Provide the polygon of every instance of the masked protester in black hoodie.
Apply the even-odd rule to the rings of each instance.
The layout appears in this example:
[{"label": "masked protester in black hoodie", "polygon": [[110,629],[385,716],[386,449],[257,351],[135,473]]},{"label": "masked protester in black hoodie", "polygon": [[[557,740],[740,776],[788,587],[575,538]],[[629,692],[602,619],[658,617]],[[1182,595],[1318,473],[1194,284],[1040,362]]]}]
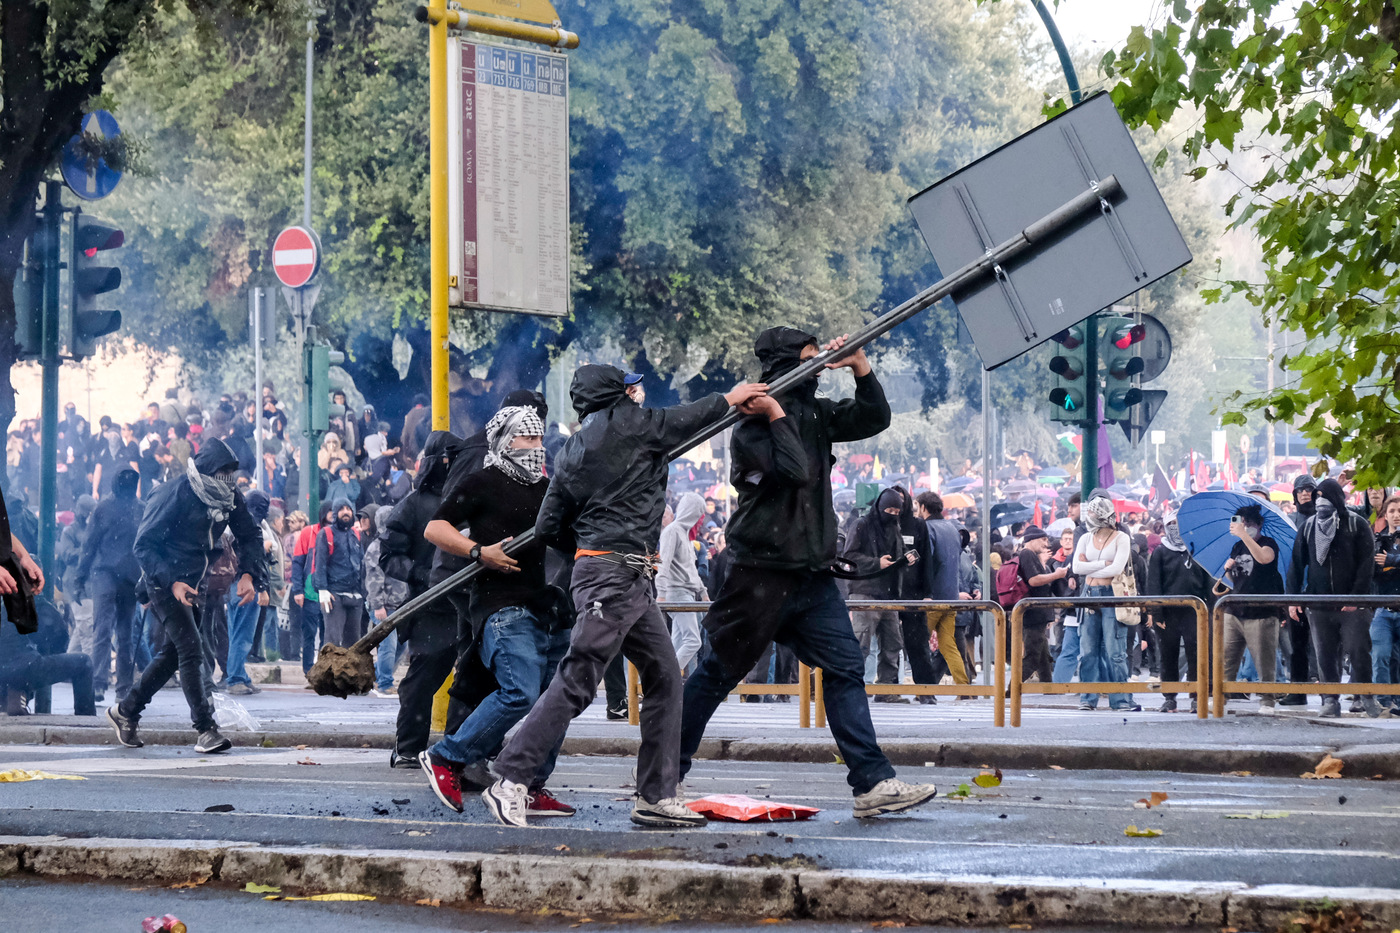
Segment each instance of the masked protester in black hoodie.
[{"label": "masked protester in black hoodie", "polygon": [[[714,711],[772,641],[788,646],[806,664],[823,669],[828,719],[855,796],[854,815],[859,818],[908,809],[934,797],[935,787],[902,783],[879,746],[871,721],[864,683],[864,658],[830,568],[836,555],[837,525],[830,486],[831,444],[875,436],[890,425],[890,407],[863,351],[857,351],[828,366],[850,368],[855,376],[855,398],[839,401],[816,397],[816,376],[775,398],[760,397],[741,409],[749,417],[733,430],[731,481],[738,491],[738,506],[726,529],[733,564],[703,623],[710,636],[712,650],[686,682],[682,734],[682,775],[688,769]],[[774,380],[820,352],[814,336],[791,328],[777,326],[760,334],[754,346],[766,380]],[[829,342],[831,351],[841,348],[845,337]]]},{"label": "masked protester in black hoodie", "polygon": [[576,616],[571,645],[549,686],[496,760],[494,770],[501,777],[482,796],[502,823],[525,826],[530,786],[568,728],[569,722],[593,701],[605,668],[620,648],[638,668],[644,693],[636,794],[631,820],[645,826],[690,827],[705,822],[677,798],[680,709],[680,673],[669,633],[652,594],[653,557],[659,542],[670,451],[729,410],[762,395],[766,386],[749,384],[669,409],[643,409],[645,393],[639,379],[610,366],[585,365],[574,374],[570,399],[584,421],[561,450],[534,528],[539,542],[576,554],[571,587]]},{"label": "masked protester in black hoodie", "polygon": [[166,640],[127,697],[106,714],[123,746],[141,747],[137,727],[142,712],[177,669],[198,738],[195,747],[201,753],[220,752],[232,745],[217,729],[212,703],[202,672],[202,645],[197,619],[196,593],[212,558],[222,552],[218,543],[226,527],[233,533],[238,560],[237,591],[242,605],[250,603],[267,587],[262,535],[233,482],[239,461],[226,444],[212,437],[189,462],[186,474],[156,488],[148,502],[134,542],[134,551],[143,575],[141,586],[156,618],[162,623]]},{"label": "masked protester in black hoodie", "polygon": [[[1371,594],[1374,571],[1375,537],[1369,523],[1346,507],[1344,490],[1335,479],[1327,478],[1317,486],[1316,513],[1303,524],[1296,537],[1287,579],[1287,591],[1293,593],[1342,596]],[[1350,659],[1352,683],[1371,683],[1371,610],[1343,607],[1309,610],[1309,620],[1321,683],[1340,683],[1344,655]],[[1324,694],[1321,716],[1332,718],[1340,716],[1339,696]],[[1382,713],[1374,695],[1361,697],[1362,708],[1373,718]],[[1297,618],[1298,608],[1290,607],[1290,618]]]},{"label": "masked protester in black hoodie", "polygon": [[140,569],[133,550],[135,537],[143,515],[143,502],[136,497],[140,477],[135,470],[123,469],[117,475],[113,484],[114,495],[103,499],[92,514],[77,570],[77,579],[84,581],[84,590],[93,599],[94,639],[92,653],[94,676],[94,694],[100,697],[105,691],[111,666],[113,635],[116,641],[116,674],[115,697],[120,702],[130,692],[136,672],[134,630],[136,603],[135,590],[140,577]]},{"label": "masked protester in black hoodie", "polygon": [[[1285,618],[1284,625],[1290,648],[1289,659],[1289,680],[1294,683],[1306,683],[1314,679],[1312,673],[1315,668],[1315,657],[1312,649],[1308,613],[1300,609],[1295,617]],[[1315,513],[1316,481],[1310,474],[1305,472],[1295,477],[1292,496],[1297,510],[1287,518],[1298,529]],[[1281,696],[1277,703],[1282,706],[1306,706],[1308,701],[1306,694],[1294,694]]]},{"label": "masked protester in black hoodie", "polygon": [[[870,511],[858,521],[843,556],[852,562],[858,574],[866,578],[852,581],[849,592],[852,598],[897,600],[903,598],[903,568],[912,569],[920,554],[911,546],[906,546],[900,518],[907,502],[902,490],[894,487],[882,490]],[[903,639],[898,611],[857,611],[852,617],[852,625],[864,656],[868,655],[872,639],[878,637],[879,647],[876,683],[897,685]],[[875,701],[908,703],[907,699],[891,694],[876,694]],[[911,593],[908,598],[923,598]]]}]

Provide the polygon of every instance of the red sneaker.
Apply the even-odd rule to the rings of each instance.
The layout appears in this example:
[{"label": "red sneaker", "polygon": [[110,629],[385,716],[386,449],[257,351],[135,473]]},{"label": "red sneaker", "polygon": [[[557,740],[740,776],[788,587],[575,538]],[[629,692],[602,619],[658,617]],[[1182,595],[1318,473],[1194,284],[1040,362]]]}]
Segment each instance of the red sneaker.
[{"label": "red sneaker", "polygon": [[541,788],[528,794],[527,815],[534,817],[570,817],[576,814],[576,808],[557,800],[547,789]]},{"label": "red sneaker", "polygon": [[432,788],[440,801],[448,807],[459,813],[463,811],[461,792],[456,769],[443,758],[435,758],[426,750],[419,754],[418,759],[420,766],[428,777]]}]

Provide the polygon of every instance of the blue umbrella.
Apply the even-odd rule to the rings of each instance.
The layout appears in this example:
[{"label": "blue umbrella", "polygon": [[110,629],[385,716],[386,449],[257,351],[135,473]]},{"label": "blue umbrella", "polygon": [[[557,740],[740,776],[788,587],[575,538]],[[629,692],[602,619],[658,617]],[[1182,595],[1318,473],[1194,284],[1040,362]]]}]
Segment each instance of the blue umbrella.
[{"label": "blue umbrella", "polygon": [[1281,573],[1285,573],[1290,562],[1296,531],[1286,517],[1271,505],[1252,495],[1223,490],[1197,493],[1184,500],[1177,517],[1180,534],[1196,560],[1216,579],[1223,579],[1224,566],[1239,539],[1229,533],[1230,518],[1243,506],[1260,505],[1264,518],[1262,534],[1277,541],[1281,553],[1275,558]]},{"label": "blue umbrella", "polygon": [[992,506],[989,523],[990,527],[998,528],[1029,521],[1033,515],[1033,510],[1024,506],[1018,502],[1003,502]]}]

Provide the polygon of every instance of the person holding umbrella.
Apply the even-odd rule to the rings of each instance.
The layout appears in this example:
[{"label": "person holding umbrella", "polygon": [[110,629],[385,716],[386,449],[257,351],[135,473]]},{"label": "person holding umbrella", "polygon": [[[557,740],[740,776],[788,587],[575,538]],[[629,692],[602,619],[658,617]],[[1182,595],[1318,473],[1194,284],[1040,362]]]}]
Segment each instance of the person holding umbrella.
[{"label": "person holding umbrella", "polygon": [[[1283,582],[1278,563],[1280,548],[1276,539],[1263,533],[1264,517],[1261,504],[1242,505],[1231,519],[1230,534],[1240,540],[1233,546],[1223,572],[1236,595],[1274,595],[1283,593]],[[1224,613],[1224,656],[1225,680],[1237,679],[1244,649],[1248,648],[1257,668],[1260,682],[1275,683],[1278,645],[1281,618],[1276,608],[1269,606],[1244,606]],[[1272,694],[1262,694],[1259,701],[1260,711],[1273,711],[1276,701]]]}]

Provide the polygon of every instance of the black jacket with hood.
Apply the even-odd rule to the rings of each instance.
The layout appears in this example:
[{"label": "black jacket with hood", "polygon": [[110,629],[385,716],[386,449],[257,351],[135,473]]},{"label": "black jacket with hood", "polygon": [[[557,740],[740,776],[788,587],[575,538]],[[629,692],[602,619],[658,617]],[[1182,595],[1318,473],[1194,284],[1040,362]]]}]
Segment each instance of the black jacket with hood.
[{"label": "black jacket with hood", "polygon": [[[837,401],[816,397],[817,380],[815,376],[778,397],[786,416],[770,423],[765,417],[748,417],[733,432],[731,481],[737,490],[738,503],[726,533],[735,565],[814,572],[829,567],[836,554],[838,520],[833,507],[830,480],[832,443],[860,440],[883,432],[890,424],[891,412],[878,378],[872,373],[856,378],[854,398]],[[803,347],[819,345],[814,336],[792,328],[778,327],[764,331],[757,339],[754,350],[764,369],[761,381],[770,382],[798,366]]]},{"label": "black jacket with hood", "polygon": [[[1293,500],[1297,510],[1296,512],[1288,516],[1295,529],[1301,528],[1304,522],[1314,514],[1317,491],[1317,482],[1309,473],[1305,472],[1295,477],[1293,485]],[[1300,490],[1309,490],[1312,496],[1308,503],[1300,503],[1298,497]]]},{"label": "black jacket with hood", "polygon": [[1344,490],[1335,479],[1327,478],[1318,485],[1316,495],[1331,502],[1336,510],[1337,528],[1324,565],[1317,562],[1315,543],[1317,519],[1316,514],[1306,520],[1296,536],[1286,582],[1287,593],[1317,595],[1367,595],[1371,593],[1375,567],[1374,559],[1376,551],[1375,536],[1368,522],[1346,507]]},{"label": "black jacket with hood", "polygon": [[[182,475],[156,488],[147,503],[133,545],[135,556],[143,574],[147,591],[168,590],[176,581],[198,588],[210,563],[223,552],[219,543],[226,528],[232,531],[239,564],[238,575],[249,574],[257,591],[267,590],[266,567],[261,529],[248,512],[241,492],[234,490],[233,509],[225,521],[213,522],[208,508],[192,490],[188,476]],[[195,468],[206,477],[237,467],[237,456],[218,438],[209,438],[194,457]]]},{"label": "black jacket with hood", "polygon": [[658,550],[670,452],[705,426],[723,417],[730,407],[721,394],[711,394],[695,402],[664,409],[641,408],[625,394],[624,375],[617,367],[589,364],[577,369],[570,388],[572,405],[583,420],[580,428],[565,444],[556,459],[555,470],[534,528],[541,541],[571,554],[576,548],[631,554],[649,554]]},{"label": "black jacket with hood", "polygon": [[[900,489],[891,487],[881,491],[868,513],[857,522],[843,555],[853,563],[857,572],[868,577],[851,581],[850,596],[883,599],[898,599],[906,591],[905,566],[911,571],[921,571],[925,565],[910,566],[902,563],[909,548],[902,532],[900,516],[885,513],[884,508],[904,508],[906,500]],[[887,555],[895,562],[881,573],[880,559]],[[921,598],[922,593],[911,593],[909,598]],[[920,554],[921,560],[928,555]]]},{"label": "black jacket with hood", "polygon": [[462,440],[450,432],[439,430],[429,434],[421,453],[422,470],[416,479],[413,491],[389,511],[381,512],[376,519],[380,537],[379,566],[388,577],[407,583],[411,596],[417,596],[428,588],[430,575],[437,549],[423,537],[424,530],[441,502],[450,471],[463,446]]},{"label": "black jacket with hood", "polygon": [[349,528],[342,528],[336,518],[344,507],[353,509],[353,503],[342,497],[333,501],[331,524],[320,529],[316,538],[313,580],[313,585],[319,593],[329,592],[340,595],[361,596],[365,594],[363,576],[363,546],[360,540],[358,527],[353,519]]},{"label": "black jacket with hood", "polygon": [[113,484],[114,495],[103,499],[97,506],[89,522],[89,530],[78,567],[78,578],[86,583],[93,572],[111,573],[119,582],[133,585],[139,580],[141,571],[134,550],[135,537],[144,512],[144,504],[136,495],[140,479],[135,471],[126,469],[119,472]]}]

